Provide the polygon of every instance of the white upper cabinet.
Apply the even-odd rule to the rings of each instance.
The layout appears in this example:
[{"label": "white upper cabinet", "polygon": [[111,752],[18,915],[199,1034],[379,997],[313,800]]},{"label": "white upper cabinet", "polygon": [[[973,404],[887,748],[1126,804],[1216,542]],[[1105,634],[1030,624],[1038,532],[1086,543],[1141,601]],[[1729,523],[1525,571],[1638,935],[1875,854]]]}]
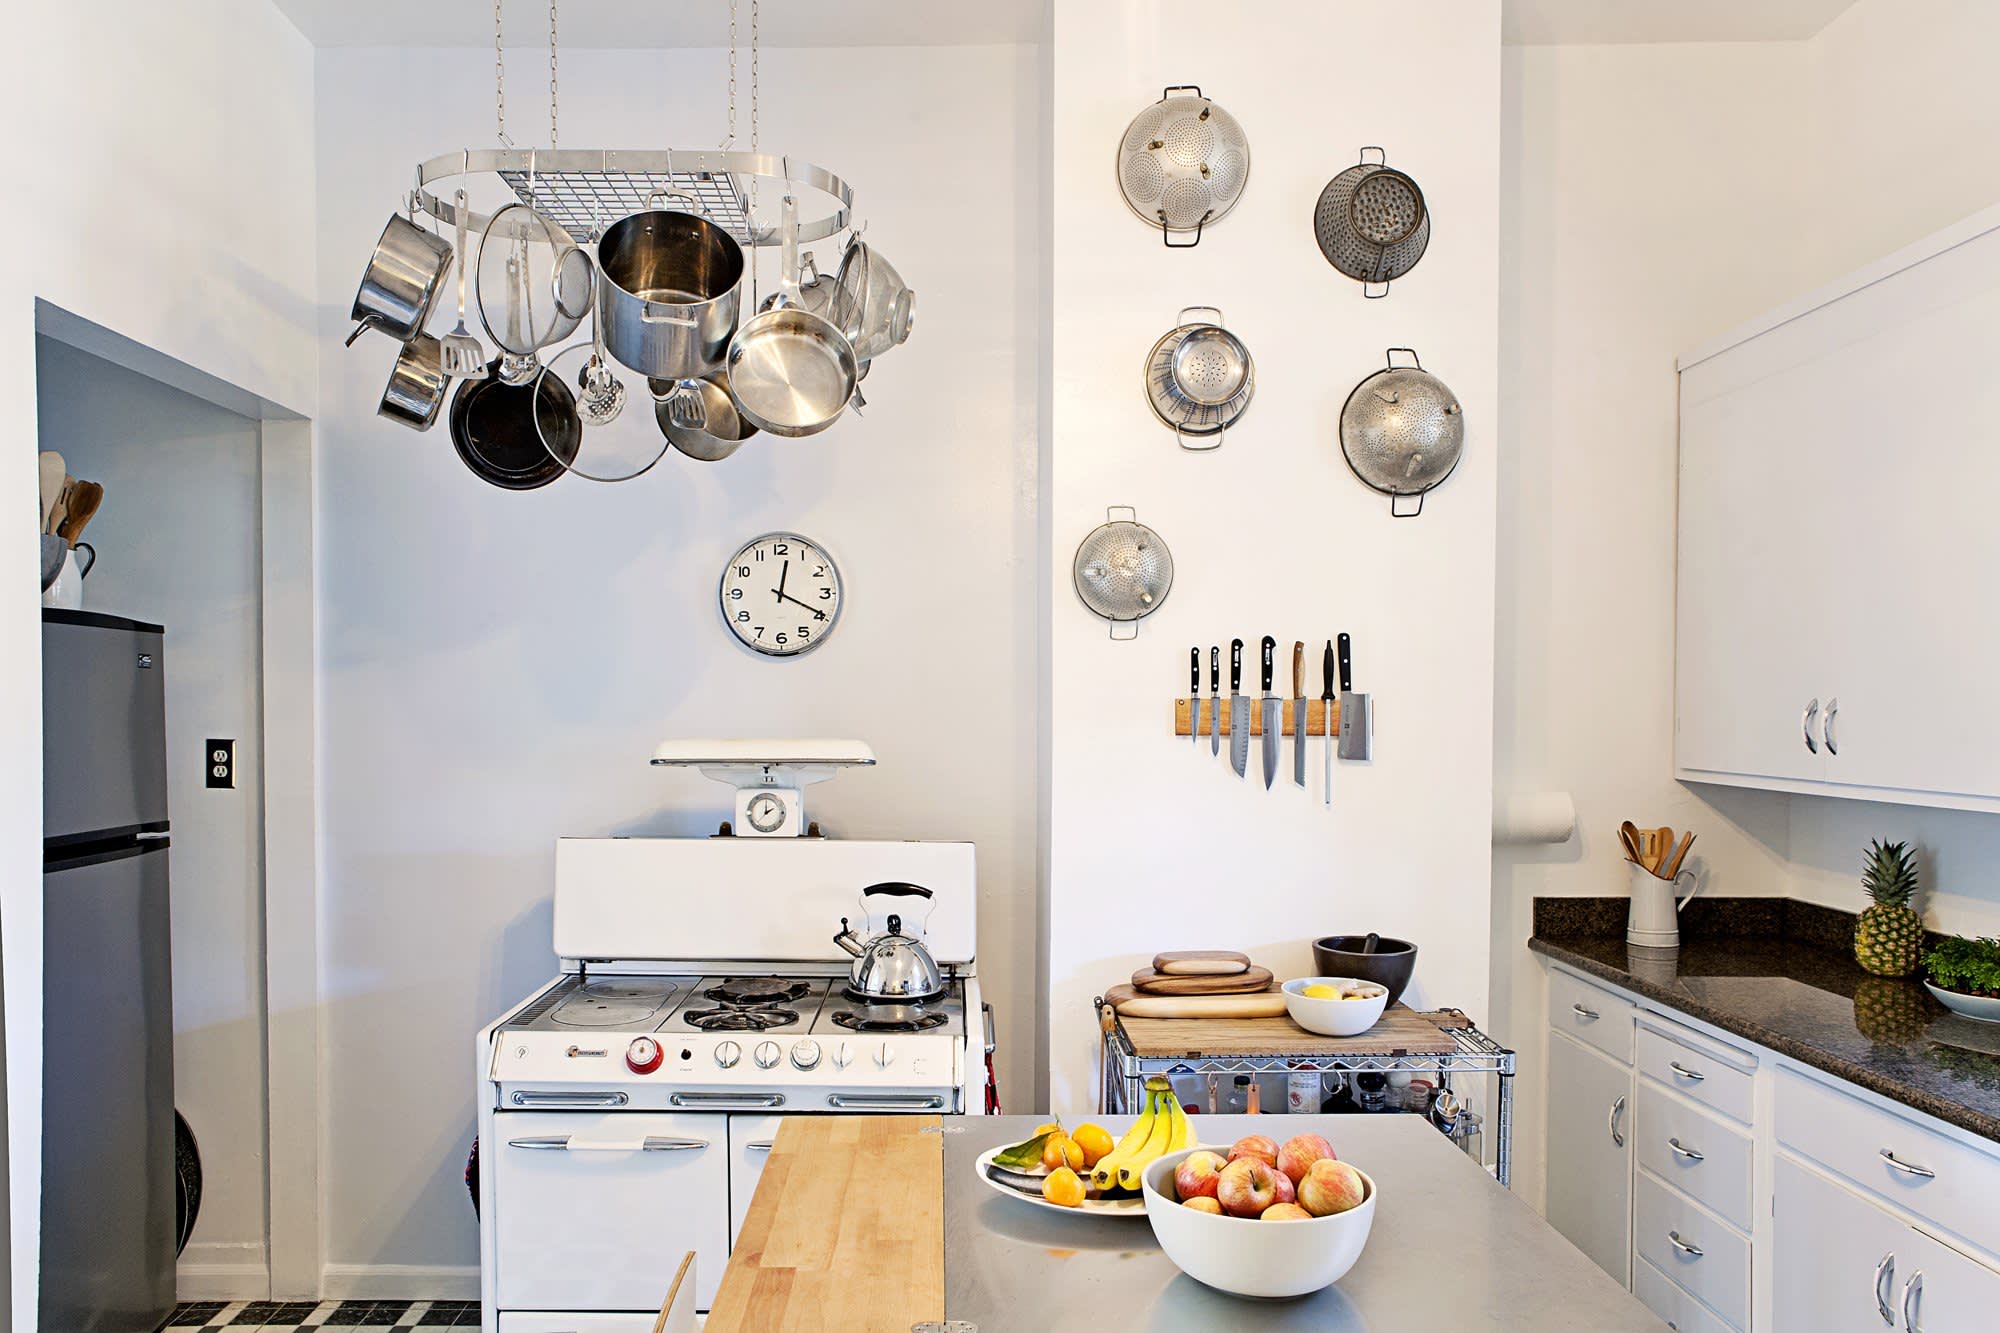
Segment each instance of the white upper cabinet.
[{"label": "white upper cabinet", "polygon": [[2000,209],[1994,209],[1682,358],[1677,612],[1676,773],[1684,779],[1944,806],[2000,809],[2000,700],[1981,679],[2000,653],[2000,403]]}]

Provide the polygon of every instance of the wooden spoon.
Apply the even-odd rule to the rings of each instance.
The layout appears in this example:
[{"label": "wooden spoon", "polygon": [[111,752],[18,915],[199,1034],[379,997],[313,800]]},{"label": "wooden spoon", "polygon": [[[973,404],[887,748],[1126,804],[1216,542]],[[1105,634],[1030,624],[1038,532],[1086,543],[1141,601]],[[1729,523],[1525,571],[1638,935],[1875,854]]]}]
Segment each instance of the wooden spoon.
[{"label": "wooden spoon", "polygon": [[1655,835],[1651,845],[1652,860],[1650,868],[1657,876],[1675,848],[1675,832],[1670,826],[1663,826],[1654,831]]},{"label": "wooden spoon", "polygon": [[57,532],[73,546],[81,537],[85,527],[100,507],[105,491],[100,484],[89,481],[75,482],[66,495],[67,515]]},{"label": "wooden spoon", "polygon": [[1626,850],[1627,858],[1635,864],[1644,864],[1639,833],[1635,826],[1629,819],[1619,825],[1619,837]]},{"label": "wooden spoon", "polygon": [[42,451],[39,455],[38,465],[42,528],[43,533],[55,533],[55,527],[53,515],[55,507],[60,501],[66,473],[66,464],[62,456],[57,451]]},{"label": "wooden spoon", "polygon": [[1691,831],[1683,835],[1679,845],[1671,856],[1661,877],[1671,880],[1676,879],[1696,835]]}]

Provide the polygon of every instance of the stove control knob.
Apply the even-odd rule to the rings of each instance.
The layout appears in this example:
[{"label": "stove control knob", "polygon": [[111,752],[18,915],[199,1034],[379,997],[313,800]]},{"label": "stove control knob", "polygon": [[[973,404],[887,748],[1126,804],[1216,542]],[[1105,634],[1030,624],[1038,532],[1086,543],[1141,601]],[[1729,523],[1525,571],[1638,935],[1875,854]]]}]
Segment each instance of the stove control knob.
[{"label": "stove control knob", "polygon": [[836,1068],[844,1070],[853,1061],[853,1051],[847,1042],[843,1041],[838,1044],[833,1055],[833,1062]]},{"label": "stove control knob", "polygon": [[724,1040],[715,1047],[714,1056],[717,1066],[724,1069],[732,1068],[737,1064],[741,1056],[740,1046],[736,1042]]},{"label": "stove control knob", "polygon": [[816,1042],[809,1040],[800,1040],[792,1046],[790,1055],[793,1065],[801,1071],[812,1070],[821,1060],[821,1049]]},{"label": "stove control knob", "polygon": [[894,1060],[894,1053],[889,1043],[885,1042],[881,1043],[875,1056],[875,1060],[879,1068],[886,1069],[890,1067]]},{"label": "stove control knob", "polygon": [[777,1044],[771,1041],[759,1042],[754,1051],[754,1058],[758,1068],[769,1069],[777,1065],[781,1057],[781,1051]]},{"label": "stove control knob", "polygon": [[639,1037],[632,1040],[626,1053],[626,1063],[633,1072],[642,1075],[651,1073],[660,1068],[664,1058],[664,1052],[657,1041],[649,1037]]}]

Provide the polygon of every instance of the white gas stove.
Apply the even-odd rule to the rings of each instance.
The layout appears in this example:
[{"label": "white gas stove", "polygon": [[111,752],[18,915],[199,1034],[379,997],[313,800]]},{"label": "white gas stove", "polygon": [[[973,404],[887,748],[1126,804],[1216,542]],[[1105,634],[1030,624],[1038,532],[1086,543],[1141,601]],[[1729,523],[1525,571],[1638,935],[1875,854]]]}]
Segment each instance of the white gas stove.
[{"label": "white gas stove", "polygon": [[[553,937],[562,973],[478,1034],[483,1325],[487,1333],[648,1330],[682,1254],[696,1250],[697,1308],[708,1309],[781,1116],[799,1113],[977,1113],[983,1111],[990,1043],[975,967],[975,851],[970,843],[845,841],[810,836],[559,840]],[[846,917],[864,937],[888,929],[887,911],[862,913],[861,889],[890,880],[929,888],[932,902],[919,936],[945,975],[945,994],[924,1004],[871,1003],[848,992],[849,961],[832,940]]]}]

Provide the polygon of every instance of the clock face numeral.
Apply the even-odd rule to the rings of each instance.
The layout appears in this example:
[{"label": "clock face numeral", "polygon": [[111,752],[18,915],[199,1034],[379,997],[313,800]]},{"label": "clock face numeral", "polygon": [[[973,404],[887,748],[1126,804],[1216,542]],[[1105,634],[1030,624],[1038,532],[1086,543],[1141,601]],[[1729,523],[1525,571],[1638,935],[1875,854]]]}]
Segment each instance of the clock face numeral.
[{"label": "clock face numeral", "polygon": [[[746,544],[725,566],[717,597],[725,623],[740,642],[764,656],[789,657],[805,653],[825,640],[837,623],[843,594],[839,571],[831,557],[814,543],[794,533],[768,533]],[[758,623],[765,615],[778,623]]]}]

